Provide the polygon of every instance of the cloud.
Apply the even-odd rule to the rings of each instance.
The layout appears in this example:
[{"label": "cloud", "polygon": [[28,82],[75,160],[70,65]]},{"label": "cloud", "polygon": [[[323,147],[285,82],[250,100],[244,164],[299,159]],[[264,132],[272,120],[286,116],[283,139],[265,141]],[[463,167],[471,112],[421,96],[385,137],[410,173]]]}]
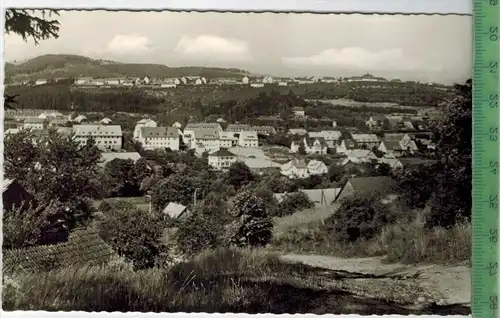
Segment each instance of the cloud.
[{"label": "cloud", "polygon": [[108,51],[114,54],[118,54],[123,55],[143,53],[151,51],[153,47],[151,42],[148,37],[135,34],[130,34],[126,35],[117,35],[108,43],[107,48]]},{"label": "cloud", "polygon": [[403,50],[399,48],[382,50],[374,52],[358,47],[347,47],[349,48],[337,49],[333,48],[322,51],[318,54],[307,57],[283,57],[282,62],[289,66],[307,66],[326,67],[348,69],[359,69],[365,71],[373,70],[396,71],[409,71],[428,67],[428,65],[422,65],[416,60],[405,54]]},{"label": "cloud", "polygon": [[235,61],[249,61],[253,59],[250,54],[248,43],[237,39],[230,39],[212,35],[200,35],[195,37],[183,36],[179,41],[174,49],[174,51],[188,57],[193,57],[202,58],[207,57]]}]

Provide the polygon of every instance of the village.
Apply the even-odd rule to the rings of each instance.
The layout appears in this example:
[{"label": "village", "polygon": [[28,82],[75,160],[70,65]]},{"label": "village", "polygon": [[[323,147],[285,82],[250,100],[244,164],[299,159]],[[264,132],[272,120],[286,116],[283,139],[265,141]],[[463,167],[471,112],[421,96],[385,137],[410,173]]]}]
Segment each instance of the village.
[{"label": "village", "polygon": [[[305,179],[311,176],[322,176],[327,174],[332,164],[347,170],[369,164],[374,166],[385,165],[393,172],[402,171],[407,168],[424,164],[431,164],[435,161],[427,158],[435,149],[423,117],[417,116],[379,115],[370,117],[366,122],[366,127],[372,132],[364,133],[353,129],[338,127],[334,120],[331,130],[308,131],[303,128],[292,128],[282,132],[281,127],[265,126],[253,126],[246,124],[229,124],[222,117],[211,123],[187,123],[184,127],[179,121],[163,127],[151,118],[144,118],[137,121],[133,131],[133,140],[141,145],[144,151],[164,151],[175,152],[192,150],[196,156],[205,158],[213,171],[227,171],[235,162],[243,162],[252,172],[262,175],[277,172],[291,179]],[[142,157],[138,152],[127,152],[122,148],[124,131],[120,125],[114,125],[111,119],[106,118],[90,123],[84,114],[71,113],[65,115],[58,111],[26,110],[11,112],[7,111],[4,126],[6,135],[14,134],[22,130],[30,130],[34,137],[34,142],[40,142],[47,136],[49,129],[54,129],[61,134],[72,138],[80,145],[86,145],[89,139],[94,140],[97,147],[102,151],[103,165],[116,158],[137,161]],[[310,190],[306,192],[316,204],[321,206],[333,204],[345,195],[342,191],[345,185],[340,185],[336,188]],[[266,144],[266,138],[277,134],[284,134],[290,141],[289,147]],[[295,118],[304,118],[306,115],[303,107],[296,107],[292,109]],[[330,158],[328,166],[321,158]],[[276,198],[280,198],[284,195],[278,193]],[[329,193],[326,198],[322,193]]]}]

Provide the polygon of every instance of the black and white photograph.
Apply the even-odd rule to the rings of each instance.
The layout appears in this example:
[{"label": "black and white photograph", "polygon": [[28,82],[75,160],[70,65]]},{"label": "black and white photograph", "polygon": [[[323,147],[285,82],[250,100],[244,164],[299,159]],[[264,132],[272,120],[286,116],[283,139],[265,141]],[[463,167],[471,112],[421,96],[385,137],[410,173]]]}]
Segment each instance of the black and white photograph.
[{"label": "black and white photograph", "polygon": [[4,45],[2,306],[5,311],[42,311],[289,314],[432,315],[471,315],[472,189],[472,16],[460,15],[349,14],[141,11],[5,9]]}]

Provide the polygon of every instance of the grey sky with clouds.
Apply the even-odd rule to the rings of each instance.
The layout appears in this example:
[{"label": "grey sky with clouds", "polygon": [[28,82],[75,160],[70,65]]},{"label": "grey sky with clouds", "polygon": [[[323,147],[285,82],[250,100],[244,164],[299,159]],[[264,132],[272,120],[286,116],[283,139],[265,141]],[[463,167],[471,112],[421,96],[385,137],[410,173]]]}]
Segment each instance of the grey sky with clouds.
[{"label": "grey sky with clouds", "polygon": [[301,14],[193,13],[155,12],[64,11],[58,18],[61,23],[60,38],[43,41],[36,48],[32,41],[24,42],[19,36],[9,35],[5,36],[5,57],[7,61],[21,60],[44,54],[76,54],[125,62],[158,63],[170,66],[195,65],[243,68],[255,73],[285,76],[317,75],[324,76],[342,76],[361,75],[367,72],[384,77],[448,83],[464,81],[472,75],[472,16],[368,15],[332,14],[328,15]]}]

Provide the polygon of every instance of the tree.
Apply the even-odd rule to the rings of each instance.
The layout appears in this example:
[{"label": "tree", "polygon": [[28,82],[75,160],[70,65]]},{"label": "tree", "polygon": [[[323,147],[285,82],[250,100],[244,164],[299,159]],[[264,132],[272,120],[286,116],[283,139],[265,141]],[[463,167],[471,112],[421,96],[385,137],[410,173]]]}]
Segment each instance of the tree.
[{"label": "tree", "polygon": [[193,213],[185,219],[181,221],[175,236],[176,244],[181,252],[190,255],[197,254],[203,250],[215,248],[219,245],[223,228],[221,222],[219,222],[211,216],[198,213]]},{"label": "tree", "polygon": [[377,165],[375,169],[375,174],[379,176],[389,176],[391,172],[392,169],[391,169],[390,165],[389,165],[385,163],[381,163]]},{"label": "tree", "polygon": [[464,85],[455,85],[455,96],[442,106],[443,117],[434,128],[434,140],[436,144],[436,158],[442,160],[432,168],[436,173],[437,187],[431,199],[431,212],[428,221],[428,226],[450,226],[463,219],[470,220],[472,207],[472,85],[472,81],[468,80]]},{"label": "tree", "polygon": [[232,205],[229,209],[229,212],[235,217],[240,218],[229,226],[229,238],[230,243],[241,247],[248,246],[257,247],[266,245],[271,241],[273,230],[273,223],[271,218],[269,217],[263,200],[254,195],[249,189],[238,194],[233,199]]},{"label": "tree", "polygon": [[344,169],[340,166],[335,164],[332,164],[328,169],[327,177],[330,182],[339,182],[345,173]]},{"label": "tree", "polygon": [[140,182],[136,170],[136,166],[133,160],[129,159],[117,159],[112,160],[105,165],[103,173],[103,178],[106,188],[108,196],[115,197],[123,197],[140,196]]},{"label": "tree", "polygon": [[325,221],[325,225],[336,240],[346,243],[350,242],[354,242],[360,239],[369,239],[375,236],[387,224],[394,221],[387,206],[381,203],[380,198],[369,195],[358,195],[344,199],[339,209],[330,217]]},{"label": "tree", "polygon": [[314,208],[314,202],[312,202],[306,194],[302,192],[297,192],[295,193],[287,194],[279,205],[278,214],[277,216],[283,216],[290,215],[302,209]]},{"label": "tree", "polygon": [[157,215],[153,214],[147,214],[132,206],[127,207],[123,206],[119,207],[114,207],[109,211],[105,215],[102,221],[97,224],[99,234],[119,255],[132,262],[135,269],[140,269],[151,268],[157,263],[158,257],[164,250],[164,246],[160,242],[163,230],[163,223]]},{"label": "tree", "polygon": [[307,154],[304,143],[302,140],[299,144],[298,153],[298,154],[302,155],[306,155]]},{"label": "tree", "polygon": [[[37,46],[39,41],[51,38],[58,38],[59,28],[60,23],[56,20],[45,19],[53,14],[58,15],[58,10],[38,10],[16,9],[7,9],[5,15],[5,32],[8,34],[14,33],[20,35],[25,42],[30,38],[32,38]],[[14,109],[13,103],[14,105],[18,102],[14,99],[20,94],[10,95],[4,95],[4,109]]]},{"label": "tree", "polygon": [[238,189],[256,179],[253,174],[247,165],[243,162],[237,161],[229,167],[228,171],[226,175],[226,179],[229,185],[231,185]]}]

